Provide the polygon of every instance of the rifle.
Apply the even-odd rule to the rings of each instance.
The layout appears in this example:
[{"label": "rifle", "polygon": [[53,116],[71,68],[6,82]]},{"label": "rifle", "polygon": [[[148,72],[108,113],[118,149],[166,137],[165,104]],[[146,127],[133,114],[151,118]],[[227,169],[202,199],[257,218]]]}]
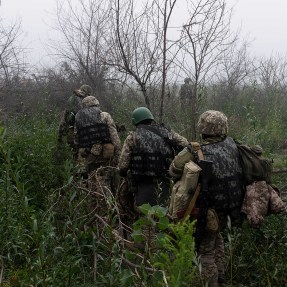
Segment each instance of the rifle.
[{"label": "rifle", "polygon": [[197,163],[202,169],[200,176],[201,191],[200,195],[198,199],[198,203],[197,205],[199,209],[199,214],[197,219],[195,235],[195,240],[196,248],[198,249],[204,233],[205,232],[206,224],[206,218],[209,204],[208,201],[208,187],[210,179],[212,172],[212,167],[213,161],[201,160]]}]

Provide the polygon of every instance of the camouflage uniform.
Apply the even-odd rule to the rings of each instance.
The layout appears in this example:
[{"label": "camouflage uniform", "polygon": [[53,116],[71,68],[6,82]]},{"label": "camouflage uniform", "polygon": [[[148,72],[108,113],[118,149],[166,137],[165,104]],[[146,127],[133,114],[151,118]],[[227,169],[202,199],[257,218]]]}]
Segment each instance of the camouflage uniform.
[{"label": "camouflage uniform", "polygon": [[[90,173],[100,167],[109,166],[116,166],[121,150],[121,145],[115,124],[109,113],[101,111],[98,106],[98,101],[96,100],[97,105],[89,106],[85,106],[77,113],[75,118],[74,141],[75,146],[79,148],[78,156],[78,160],[82,168],[88,173]],[[112,149],[112,156],[106,156],[107,149]],[[85,101],[95,97],[89,96],[83,100],[83,106]]]},{"label": "camouflage uniform", "polygon": [[105,216],[107,212],[106,199],[108,194],[113,193],[113,182],[115,169],[121,150],[121,145],[114,121],[109,113],[100,111],[98,100],[94,96],[89,96],[82,100],[83,108],[76,114],[74,131],[75,145],[78,149],[78,165],[79,171],[84,177],[88,177],[88,184],[89,192],[87,200],[89,214],[87,224],[89,225],[94,223],[94,216],[95,212],[101,216]]},{"label": "camouflage uniform", "polygon": [[[228,215],[232,219],[236,219],[239,215],[243,197],[243,187],[242,174],[237,147],[233,139],[227,136],[227,119],[225,115],[217,111],[207,111],[201,115],[198,123],[199,131],[203,138],[201,145],[201,149],[205,160],[213,161],[211,178],[208,185],[207,208],[216,211],[217,219],[215,216],[213,220],[218,221],[218,228],[208,229],[208,220],[205,228],[199,239],[199,246],[198,252],[200,256],[200,261],[202,265],[202,275],[205,281],[209,283],[209,286],[218,286],[218,282],[223,281],[224,269],[224,243],[223,238],[220,232],[225,229]],[[170,167],[170,174],[175,177],[180,177],[183,171],[185,163],[191,160],[196,161],[196,155],[189,146],[176,156]],[[197,229],[203,228],[198,225]]]},{"label": "camouflage uniform", "polygon": [[[170,137],[170,141],[182,147],[182,148],[188,145],[188,140],[173,131],[154,123],[150,124],[151,130],[145,125],[138,125],[135,131],[129,133],[124,143],[118,166],[120,175],[125,177],[130,169],[136,188],[135,196],[136,206],[139,206],[145,203],[149,203],[154,206],[158,203],[165,205],[169,195],[170,183],[168,176],[168,168],[169,164],[173,158],[173,153],[172,148],[163,137]],[[158,187],[162,190],[159,198],[157,195]],[[165,161],[166,166],[160,166]]]},{"label": "camouflage uniform", "polygon": [[263,223],[265,216],[269,213],[278,213],[284,210],[285,206],[282,200],[276,191],[272,186],[266,183],[263,179],[262,181],[256,181],[246,186],[246,191],[241,211],[246,215],[248,223],[253,227],[259,227]]},{"label": "camouflage uniform", "polygon": [[180,92],[180,98],[182,103],[190,102],[192,98],[193,94],[192,88],[191,83],[190,85],[191,79],[186,77],[185,82],[181,87]]},{"label": "camouflage uniform", "polygon": [[77,112],[81,109],[82,105],[81,106],[82,99],[91,94],[92,90],[90,86],[86,85],[81,85],[80,89],[74,90],[73,94],[68,100],[66,104],[66,108],[63,112],[61,117],[59,126],[58,131],[58,141],[60,144],[63,140],[63,137],[66,137],[67,143],[71,146],[69,147],[73,148],[74,155],[76,155],[76,151],[74,145],[74,130],[75,116]]}]

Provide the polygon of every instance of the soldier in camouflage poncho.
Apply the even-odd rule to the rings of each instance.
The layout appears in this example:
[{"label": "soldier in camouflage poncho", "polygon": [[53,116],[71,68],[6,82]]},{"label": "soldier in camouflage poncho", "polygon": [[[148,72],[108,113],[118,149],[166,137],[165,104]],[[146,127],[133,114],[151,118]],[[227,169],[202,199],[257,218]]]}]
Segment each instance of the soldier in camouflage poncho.
[{"label": "soldier in camouflage poncho", "polygon": [[[244,192],[242,176],[242,170],[239,159],[239,153],[236,145],[233,139],[227,136],[227,118],[222,112],[210,110],[205,112],[199,117],[198,128],[202,138],[201,148],[205,160],[212,161],[212,172],[208,187],[208,193],[206,197],[206,208],[210,209],[216,212],[213,218],[214,222],[208,222],[208,217],[206,220],[206,226],[197,226],[197,229],[204,228],[199,240],[198,252],[200,256],[200,261],[202,265],[202,275],[205,281],[208,282],[209,286],[216,287],[225,282],[224,243],[223,238],[220,232],[226,227],[227,220],[227,216],[234,220],[239,217],[241,205],[243,200]],[[170,167],[170,174],[177,179],[181,176],[185,163],[191,160],[196,161],[196,154],[189,145],[176,156]],[[209,230],[208,225],[213,226],[213,228]]]},{"label": "soldier in camouflage poncho", "polygon": [[141,107],[134,110],[132,114],[132,123],[136,126],[136,130],[129,133],[124,143],[118,166],[120,175],[124,177],[129,172],[134,183],[135,189],[135,205],[139,206],[148,202],[152,206],[157,204],[166,206],[168,198],[170,194],[170,179],[168,173],[169,166],[174,156],[174,148],[179,145],[181,149],[188,145],[188,140],[162,125],[157,124],[154,120],[154,118],[149,109]]},{"label": "soldier in camouflage poncho", "polygon": [[66,138],[67,142],[73,150],[74,154],[75,155],[76,155],[76,151],[74,147],[74,130],[75,116],[77,112],[81,109],[81,102],[83,98],[92,94],[92,88],[89,86],[85,84],[86,85],[82,85],[79,89],[74,90],[73,94],[68,100],[66,104],[66,108],[63,112],[61,118],[58,131],[58,142],[62,144],[64,136]]}]

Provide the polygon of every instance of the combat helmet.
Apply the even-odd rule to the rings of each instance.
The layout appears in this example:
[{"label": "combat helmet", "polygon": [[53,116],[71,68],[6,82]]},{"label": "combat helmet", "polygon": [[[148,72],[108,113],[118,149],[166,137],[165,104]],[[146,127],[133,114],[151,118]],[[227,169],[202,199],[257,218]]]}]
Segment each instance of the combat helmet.
[{"label": "combat helmet", "polygon": [[91,96],[93,91],[92,92],[92,88],[89,85],[85,84],[83,84],[80,88],[74,91],[75,94],[80,97],[85,98],[83,97]]},{"label": "combat helmet", "polygon": [[83,108],[84,107],[91,107],[95,106],[98,107],[99,105],[99,101],[93,96],[89,96],[85,97],[82,101]]},{"label": "combat helmet", "polygon": [[148,108],[144,107],[137,107],[132,113],[132,123],[133,125],[137,125],[139,123],[144,120],[151,119],[149,120],[154,120],[154,118],[151,112]]},{"label": "combat helmet", "polygon": [[187,85],[190,81],[191,83],[191,78],[188,77],[184,79],[184,81]]},{"label": "combat helmet", "polygon": [[225,114],[219,111],[211,110],[205,111],[207,112],[202,113],[199,119],[198,124],[198,129],[200,134],[209,135],[213,135],[211,136],[218,135],[226,135],[228,130],[228,127],[227,118]]}]

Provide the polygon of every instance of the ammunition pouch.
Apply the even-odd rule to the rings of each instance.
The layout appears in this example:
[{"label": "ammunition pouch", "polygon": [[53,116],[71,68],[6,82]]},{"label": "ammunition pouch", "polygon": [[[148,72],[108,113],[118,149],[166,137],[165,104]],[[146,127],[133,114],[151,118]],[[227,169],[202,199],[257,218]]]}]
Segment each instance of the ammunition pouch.
[{"label": "ammunition pouch", "polygon": [[219,230],[219,220],[216,211],[214,209],[210,209],[210,207],[207,211],[206,218],[206,230],[210,232],[218,232]]},{"label": "ammunition pouch", "polygon": [[110,143],[107,143],[103,145],[103,158],[105,159],[109,159],[113,158],[115,153],[115,149],[114,145]]},{"label": "ammunition pouch", "polygon": [[102,144],[94,144],[91,149],[91,153],[96,156],[97,156],[101,155],[103,147]]}]

